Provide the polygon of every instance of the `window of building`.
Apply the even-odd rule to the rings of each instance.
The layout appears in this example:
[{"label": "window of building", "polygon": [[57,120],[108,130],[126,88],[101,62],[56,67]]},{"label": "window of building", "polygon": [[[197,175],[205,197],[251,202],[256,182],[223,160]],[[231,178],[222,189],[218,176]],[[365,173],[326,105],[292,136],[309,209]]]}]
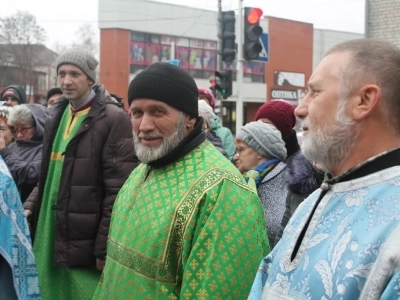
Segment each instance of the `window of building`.
[{"label": "window of building", "polygon": [[[137,72],[156,62],[164,62],[173,59],[178,59],[182,68],[188,70],[191,75],[195,78],[200,78],[207,79],[213,76],[213,72],[217,69],[217,41],[194,39],[165,35],[161,35],[139,32],[131,32],[130,53],[131,74]],[[251,82],[264,82],[264,63],[251,61],[244,64],[244,77]],[[233,69],[233,79],[236,80],[236,63],[224,64],[226,69]]]},{"label": "window of building", "polygon": [[46,74],[38,74],[37,77],[37,89],[39,90],[43,90],[41,91],[47,90],[46,78],[47,78]]}]

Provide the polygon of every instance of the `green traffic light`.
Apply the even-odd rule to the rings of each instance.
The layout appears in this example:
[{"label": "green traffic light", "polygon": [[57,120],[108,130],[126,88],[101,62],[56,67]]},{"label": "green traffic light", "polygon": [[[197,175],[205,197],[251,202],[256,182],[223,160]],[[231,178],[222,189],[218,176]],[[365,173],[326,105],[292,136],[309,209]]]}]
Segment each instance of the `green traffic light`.
[{"label": "green traffic light", "polygon": [[223,89],[221,90],[224,95],[226,93],[226,89]]}]

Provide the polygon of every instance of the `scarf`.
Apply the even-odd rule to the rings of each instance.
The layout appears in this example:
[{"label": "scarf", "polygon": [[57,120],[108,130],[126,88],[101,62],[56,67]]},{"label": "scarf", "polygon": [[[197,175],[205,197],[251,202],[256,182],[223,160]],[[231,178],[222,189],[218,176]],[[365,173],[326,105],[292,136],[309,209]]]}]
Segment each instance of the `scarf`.
[{"label": "scarf", "polygon": [[259,165],[256,169],[247,171],[247,172],[243,174],[244,177],[249,186],[253,189],[253,191],[257,192],[257,188],[260,183],[261,183],[263,179],[280,161],[280,160],[275,158],[267,161]]}]

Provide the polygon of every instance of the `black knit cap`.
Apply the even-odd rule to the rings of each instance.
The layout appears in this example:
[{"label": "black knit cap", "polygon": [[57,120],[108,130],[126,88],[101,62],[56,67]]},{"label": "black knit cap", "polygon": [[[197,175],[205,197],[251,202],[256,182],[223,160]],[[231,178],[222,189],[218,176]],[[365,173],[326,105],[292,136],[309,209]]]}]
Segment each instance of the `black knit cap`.
[{"label": "black knit cap", "polygon": [[181,68],[168,63],[154,63],[139,73],[130,83],[128,91],[128,100],[129,106],[135,99],[142,98],[147,98],[161,101],[193,117],[198,117],[198,88],[192,76],[186,71]]},{"label": "black knit cap", "polygon": [[53,87],[55,88],[50,89],[47,94],[47,101],[54,95],[58,94],[62,95],[63,93],[61,89],[62,88],[57,87]]}]

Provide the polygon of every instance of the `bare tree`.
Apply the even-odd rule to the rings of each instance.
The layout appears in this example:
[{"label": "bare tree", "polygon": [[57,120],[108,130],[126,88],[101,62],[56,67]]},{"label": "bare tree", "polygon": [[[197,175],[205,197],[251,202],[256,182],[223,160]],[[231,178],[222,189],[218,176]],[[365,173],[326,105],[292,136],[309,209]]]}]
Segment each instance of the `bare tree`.
[{"label": "bare tree", "polygon": [[52,47],[52,50],[58,54],[59,54],[69,48],[69,45],[58,42],[55,42]]},{"label": "bare tree", "polygon": [[93,55],[97,55],[99,51],[99,43],[97,39],[97,34],[95,29],[92,24],[87,23],[83,23],[78,29],[75,33],[76,40],[73,44],[74,47],[81,47],[86,49],[92,53]]},{"label": "bare tree", "polygon": [[[33,73],[38,60],[37,58],[39,54],[40,45],[44,43],[46,39],[46,34],[43,28],[38,23],[35,16],[25,11],[19,11],[9,17],[0,18],[0,39],[2,43],[1,47],[2,54],[14,57],[10,63],[18,67],[21,73],[19,85],[23,86],[27,92],[27,86],[31,87],[34,86],[34,78]],[[30,88],[29,94],[33,94],[33,92]]]}]

